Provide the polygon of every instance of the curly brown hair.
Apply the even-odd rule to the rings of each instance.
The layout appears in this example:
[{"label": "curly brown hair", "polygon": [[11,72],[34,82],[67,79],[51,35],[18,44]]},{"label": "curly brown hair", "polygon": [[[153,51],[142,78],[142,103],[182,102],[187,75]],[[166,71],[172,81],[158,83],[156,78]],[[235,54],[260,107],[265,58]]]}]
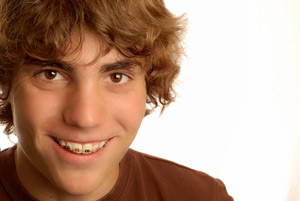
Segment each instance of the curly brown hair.
[{"label": "curly brown hair", "polygon": [[[145,78],[148,98],[147,102],[153,109],[161,104],[162,110],[174,100],[175,94],[173,86],[175,78],[179,74],[181,57],[184,52],[181,44],[184,31],[185,20],[184,16],[176,17],[167,10],[164,4],[163,0],[21,0],[0,0],[0,124],[7,126],[4,131],[7,135],[13,133],[13,123],[11,107],[8,101],[12,80],[12,72],[14,67],[22,65],[22,63],[32,63],[36,60],[45,61],[55,60],[65,55],[66,49],[66,43],[71,40],[71,31],[77,29],[80,34],[81,40],[84,29],[91,29],[98,37],[102,41],[110,48],[114,48],[127,57],[140,57],[145,58],[146,64],[144,67],[146,74]],[[147,114],[151,110],[147,110]]]}]

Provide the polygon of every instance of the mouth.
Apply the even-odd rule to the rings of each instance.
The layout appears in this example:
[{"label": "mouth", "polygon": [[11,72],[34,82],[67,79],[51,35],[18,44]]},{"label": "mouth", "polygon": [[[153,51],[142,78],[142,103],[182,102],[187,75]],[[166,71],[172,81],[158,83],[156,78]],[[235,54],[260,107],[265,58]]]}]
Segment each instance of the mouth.
[{"label": "mouth", "polygon": [[54,141],[63,148],[68,151],[77,154],[84,154],[86,155],[94,153],[99,151],[105,148],[105,147],[109,141],[110,140],[105,140],[100,142],[94,143],[83,143],[85,144],[80,143],[72,142],[56,138],[53,137]]}]

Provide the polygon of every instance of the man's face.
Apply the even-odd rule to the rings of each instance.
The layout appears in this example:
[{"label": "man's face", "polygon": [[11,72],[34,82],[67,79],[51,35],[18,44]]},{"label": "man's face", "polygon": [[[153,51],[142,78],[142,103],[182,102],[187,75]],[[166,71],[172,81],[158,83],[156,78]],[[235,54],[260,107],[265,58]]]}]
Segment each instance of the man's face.
[{"label": "man's face", "polygon": [[[146,90],[144,78],[144,73],[141,69],[140,63],[136,60],[125,58],[113,50],[94,61],[100,50],[100,44],[93,34],[86,31],[82,48],[80,52],[69,54],[60,60],[46,65],[25,65],[18,68],[15,73],[12,91],[10,95],[10,102],[12,106],[15,131],[19,139],[16,154],[15,152],[17,170],[22,183],[30,190],[36,185],[37,190],[34,194],[41,192],[42,187],[48,187],[50,196],[59,196],[66,192],[71,195],[84,195],[93,194],[97,196],[107,193],[113,186],[117,180],[120,162],[135,137],[145,113],[146,97]],[[26,175],[30,174],[30,179]]]}]

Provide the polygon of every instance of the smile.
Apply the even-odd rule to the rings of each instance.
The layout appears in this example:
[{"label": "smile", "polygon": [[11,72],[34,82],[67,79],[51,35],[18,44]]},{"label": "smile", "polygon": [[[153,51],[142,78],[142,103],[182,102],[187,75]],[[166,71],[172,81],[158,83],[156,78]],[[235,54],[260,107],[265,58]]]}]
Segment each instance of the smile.
[{"label": "smile", "polygon": [[79,143],[71,142],[68,141],[55,138],[54,137],[55,142],[60,145],[64,149],[77,154],[91,154],[96,152],[104,148],[108,142],[109,140],[102,141],[97,143],[90,144],[90,143],[83,144]]}]

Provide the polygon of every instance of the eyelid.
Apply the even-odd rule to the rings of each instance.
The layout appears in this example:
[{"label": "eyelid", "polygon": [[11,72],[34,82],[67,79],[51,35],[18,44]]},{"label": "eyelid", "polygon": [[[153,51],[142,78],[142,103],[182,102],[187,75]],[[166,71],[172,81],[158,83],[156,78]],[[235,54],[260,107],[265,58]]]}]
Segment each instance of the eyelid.
[{"label": "eyelid", "polygon": [[[104,81],[109,82],[116,85],[122,85],[127,83],[129,81],[127,80],[132,80],[132,77],[127,75],[128,74],[126,74],[119,72],[114,72],[112,73],[111,73],[107,76],[106,77]],[[111,79],[110,75],[111,76],[115,74],[120,74],[122,75],[122,79],[121,81],[116,83],[109,79]],[[126,79],[125,80],[125,81],[122,80]],[[124,78],[125,77],[127,78]]]},{"label": "eyelid", "polygon": [[[34,74],[35,78],[36,76],[40,76],[41,79],[43,79],[43,81],[51,82],[61,80],[66,80],[66,75],[59,70],[51,68],[44,68],[46,69],[42,69],[38,71]],[[46,72],[47,71],[54,71],[58,74],[55,76],[59,75],[62,77],[59,79],[48,79],[42,74]]]}]

